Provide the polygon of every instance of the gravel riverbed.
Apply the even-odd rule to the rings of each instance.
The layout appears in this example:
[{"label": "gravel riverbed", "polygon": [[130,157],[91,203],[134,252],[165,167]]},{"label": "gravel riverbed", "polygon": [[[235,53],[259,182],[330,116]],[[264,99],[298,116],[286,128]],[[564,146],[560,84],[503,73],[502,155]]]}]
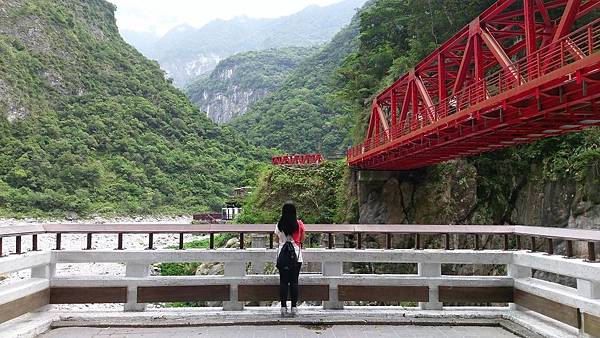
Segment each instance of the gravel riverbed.
[{"label": "gravel riverbed", "polygon": [[[96,218],[78,221],[58,220],[16,219],[0,219],[0,228],[4,226],[25,225],[39,223],[57,223],[66,224],[103,223],[186,224],[191,223],[192,217],[191,216],[161,217],[114,218],[112,219]],[[84,264],[56,264],[56,276],[105,276],[109,275],[122,277],[125,273],[125,265],[116,263],[86,263]],[[114,250],[117,246],[117,234],[95,234],[92,238],[93,249]],[[86,234],[63,234],[61,238],[61,245],[63,249],[81,249],[86,247]],[[129,234],[123,236],[123,244],[126,249],[145,249],[148,244],[148,234]],[[158,249],[178,245],[179,241],[179,234],[154,234],[154,247]],[[0,276],[0,287],[12,284],[24,279],[30,278],[30,270],[23,270],[18,272]],[[123,307],[119,304],[97,304],[95,305],[60,305],[55,307],[65,309],[118,309]],[[39,234],[38,239],[38,250],[50,250],[56,247],[56,236],[52,234]],[[5,256],[15,252],[15,242],[13,238],[4,238],[3,243],[3,252]],[[22,248],[23,252],[31,250],[31,236],[23,236],[22,241]],[[185,242],[201,239],[205,236],[187,234],[183,237]],[[158,275],[157,271],[150,272]]]}]

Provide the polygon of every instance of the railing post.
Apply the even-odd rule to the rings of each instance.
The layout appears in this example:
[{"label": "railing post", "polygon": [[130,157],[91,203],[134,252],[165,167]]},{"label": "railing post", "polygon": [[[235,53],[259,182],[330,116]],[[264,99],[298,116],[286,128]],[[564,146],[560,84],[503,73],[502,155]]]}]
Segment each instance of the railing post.
[{"label": "railing post", "polygon": [[33,234],[32,237],[32,251],[38,251],[38,238],[37,234]]},{"label": "railing post", "polygon": [[[577,294],[582,297],[589,299],[597,300],[600,299],[600,283],[581,279],[577,279]],[[584,332],[583,329],[586,325],[585,320],[585,316],[581,316],[582,324],[580,330],[580,337],[591,337]]]},{"label": "railing post", "polygon": [[565,258],[572,258],[574,257],[573,250],[573,244],[571,240],[566,240],[566,251]]},{"label": "railing post", "polygon": [[588,256],[586,260],[588,262],[596,262],[595,244],[595,242],[591,242],[591,241],[587,243],[587,250]]},{"label": "railing post", "polygon": [[[223,302],[223,311],[238,311],[244,309],[244,303],[239,301],[238,294],[238,288],[239,282],[235,282],[230,285],[230,294],[229,301]],[[224,262],[224,277],[236,277],[243,278],[246,274],[246,266],[245,262]]]},{"label": "railing post", "polygon": [[589,56],[593,54],[593,34],[592,25],[590,25],[587,30],[588,55],[586,56]]},{"label": "railing post", "polygon": [[475,239],[475,250],[482,250],[481,245],[481,235],[477,234],[474,235]]},{"label": "railing post", "polygon": [[334,237],[332,233],[328,233],[328,249],[333,249],[334,245]]},{"label": "railing post", "polygon": [[421,239],[421,235],[418,233],[416,233],[415,236],[415,242],[414,249],[417,250],[421,250],[422,248]]},{"label": "railing post", "polygon": [[[344,303],[339,301],[338,292],[338,281],[336,280],[330,279],[329,284],[329,300],[323,302],[323,308],[326,309],[331,310],[344,309]],[[322,273],[324,277],[337,277],[342,276],[343,272],[343,264],[340,260],[335,262],[322,262]]]},{"label": "railing post", "polygon": [[[536,53],[536,74],[535,78],[537,78],[541,76],[541,59],[539,51],[538,53]],[[533,75],[530,79],[531,80],[535,79],[534,78]]]},{"label": "railing post", "polygon": [[92,250],[92,233],[88,233],[87,236],[87,243],[85,251],[86,250]]},{"label": "railing post", "polygon": [[184,250],[184,233],[179,233],[179,245],[178,249],[180,250]]},{"label": "railing post", "polygon": [[61,233],[57,233],[56,236],[56,250],[61,250]]},{"label": "railing post", "polygon": [[123,247],[123,233],[118,233],[118,240],[117,238],[118,243],[116,251],[117,250],[121,250],[125,249]]},{"label": "railing post", "polygon": [[3,257],[3,237],[0,237],[0,257]]},{"label": "railing post", "polygon": [[15,254],[20,254],[22,253],[22,249],[21,245],[22,243],[21,236],[15,236]]},{"label": "railing post", "polygon": [[390,233],[386,233],[386,249],[390,250],[391,248],[392,250],[392,234]]},{"label": "railing post", "polygon": [[214,249],[214,233],[210,233],[209,236],[209,249]]},{"label": "railing post", "polygon": [[[146,304],[140,303],[137,302],[137,283],[133,283],[127,286],[127,302],[124,306],[124,311],[137,312],[141,312],[146,310]],[[135,278],[146,278],[149,274],[149,264],[139,263],[127,263],[126,268],[126,277]]]},{"label": "railing post", "polygon": [[553,255],[554,253],[554,247],[553,240],[554,239],[550,238],[545,239],[547,240],[546,253],[549,255]]},{"label": "railing post", "polygon": [[43,265],[34,267],[31,268],[31,278],[38,278],[51,280],[55,275],[56,269],[56,264],[54,263],[51,263]]},{"label": "railing post", "polygon": [[537,251],[536,238],[533,236],[531,236],[531,252],[535,252]]},{"label": "railing post", "polygon": [[274,247],[274,234],[271,232],[269,235],[269,249],[273,249]]},{"label": "railing post", "polygon": [[[528,267],[512,264],[508,264],[507,269],[507,275],[513,279],[513,280],[517,279],[521,279],[528,278],[532,277],[532,269]],[[519,308],[521,307],[516,304],[512,303],[510,305],[510,309],[512,310],[516,310],[521,309]]]},{"label": "railing post", "polygon": [[[419,302],[419,308],[423,310],[441,310],[444,304],[439,301],[439,289],[437,284],[431,285],[430,283],[429,288],[429,302]],[[418,263],[418,275],[421,277],[441,277],[441,263]]]},{"label": "railing post", "polygon": [[147,250],[154,250],[154,235],[153,233],[149,233],[148,236],[148,245]]},{"label": "railing post", "polygon": [[[266,250],[266,236],[263,234],[251,234],[251,249],[259,249]],[[251,274],[264,274],[265,270],[266,262],[261,262],[257,260],[251,260]]]}]

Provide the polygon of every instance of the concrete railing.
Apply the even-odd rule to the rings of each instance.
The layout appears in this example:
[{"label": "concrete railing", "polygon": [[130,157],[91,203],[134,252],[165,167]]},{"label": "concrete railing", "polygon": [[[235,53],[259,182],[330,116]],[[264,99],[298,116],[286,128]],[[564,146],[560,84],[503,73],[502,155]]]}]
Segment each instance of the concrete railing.
[{"label": "concrete railing", "polygon": [[[463,305],[498,305],[516,309],[525,308],[569,325],[593,336],[600,334],[600,267],[589,259],[569,258],[553,254],[548,249],[543,252],[526,251],[514,243],[524,233],[545,238],[548,245],[551,233],[542,228],[499,227],[423,226],[417,233],[411,233],[412,226],[315,225],[309,228],[313,233],[323,229],[327,233],[342,233],[367,234],[384,233],[386,243],[382,249],[324,248],[304,249],[304,261],[320,268],[316,273],[301,274],[301,301],[321,302],[324,309],[342,309],[347,302],[418,304],[420,309],[437,310]],[[232,249],[142,250],[117,250],[113,249],[32,251],[0,258],[0,275],[31,269],[31,278],[0,287],[0,323],[49,304],[123,303],[125,311],[144,311],[147,303],[162,303],[188,301],[223,301],[223,310],[242,310],[247,302],[278,300],[278,275],[247,274],[247,264],[259,265],[275,261],[275,249],[265,248]],[[200,276],[150,276],[151,264],[177,262],[219,262],[224,264],[224,275]],[[141,229],[123,225],[116,229],[111,226],[94,228],[93,233],[158,233],[202,233],[241,232],[242,226],[181,225]],[[125,274],[121,276],[62,276],[56,274],[56,264],[117,263],[125,265]],[[417,274],[351,274],[344,268],[349,263],[402,263],[416,265]],[[462,276],[442,274],[444,264],[496,265],[506,274],[498,276]],[[599,232],[550,229],[555,237],[566,241],[579,240],[594,244]],[[573,288],[533,278],[534,269],[576,279],[577,287]],[[474,234],[476,243],[474,248],[449,250],[451,234]],[[391,249],[391,236],[414,236],[415,248]],[[426,248],[419,236],[441,234],[445,241],[441,248]],[[505,239],[501,249],[485,248],[477,237],[492,235]],[[67,233],[92,233],[90,228],[85,227],[74,230],[56,226],[45,228],[46,232]],[[266,225],[253,225],[243,229],[248,232],[267,233]]]},{"label": "concrete railing", "polygon": [[[524,249],[524,238],[529,238],[531,251],[536,251],[540,249],[539,239],[543,240],[546,253],[554,254],[556,240],[565,241],[565,256],[569,258],[574,257],[573,242],[585,242],[587,246],[587,260],[596,261],[597,257],[595,246],[600,240],[600,231],[588,230],[522,226],[462,225],[417,225],[395,224],[378,225],[346,224],[308,224],[307,233],[327,234],[327,248],[334,249],[334,234],[354,234],[356,249],[363,249],[363,236],[370,234],[386,235],[385,248],[392,249],[392,237],[407,236],[413,237],[414,249],[423,249],[423,236],[443,237],[444,249],[452,249],[451,236],[465,235],[473,237],[474,249],[485,249],[481,242],[482,236],[503,237],[503,249]],[[117,249],[124,250],[123,237],[127,234],[148,234],[148,249],[154,249],[154,234],[179,234],[179,249],[184,249],[184,234],[206,234],[210,237],[209,248],[214,250],[214,235],[220,233],[238,233],[240,249],[244,249],[244,235],[252,233],[257,234],[269,234],[269,248],[273,249],[273,224],[104,224],[37,224],[22,226],[8,226],[0,227],[0,256],[4,255],[3,240],[9,238],[15,238],[15,254],[20,254],[24,251],[22,247],[22,236],[31,236],[31,251],[38,250],[38,234],[56,234],[56,249],[61,250],[62,234],[87,234],[87,250],[92,250],[92,239],[95,234],[115,234],[117,238]]]}]

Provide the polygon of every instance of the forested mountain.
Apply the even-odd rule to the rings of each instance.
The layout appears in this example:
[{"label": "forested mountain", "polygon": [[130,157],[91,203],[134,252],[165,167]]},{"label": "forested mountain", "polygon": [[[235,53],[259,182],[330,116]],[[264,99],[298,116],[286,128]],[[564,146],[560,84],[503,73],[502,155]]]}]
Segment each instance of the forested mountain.
[{"label": "forested mountain", "polygon": [[245,169],[255,163],[254,159],[265,159],[264,152],[248,145],[230,131],[221,129],[205,117],[183,94],[164,79],[164,74],[157,63],[146,59],[137,51],[122,40],[115,24],[114,6],[103,0],[5,0],[0,3],[0,214],[15,215],[55,214],[126,213],[187,212],[219,207],[232,187],[245,184]]},{"label": "forested mountain", "polygon": [[290,47],[286,48],[247,52],[234,55],[220,62],[208,77],[202,77],[186,87],[186,91],[191,100],[214,121],[218,123],[225,123],[236,117],[244,114],[251,105],[279,87],[291,72],[307,57],[316,51],[315,47]]},{"label": "forested mountain", "polygon": [[[242,17],[229,20],[215,20],[198,29],[188,26],[180,26],[175,28],[154,44],[153,48],[146,49],[146,56],[158,60],[162,68],[167,71],[169,77],[173,78],[176,85],[182,87],[194,79],[213,70],[219,61],[237,53],[248,51],[297,46],[314,46],[328,42],[343,26],[347,25],[357,8],[361,7],[366,0],[344,0],[339,3],[323,7],[311,6],[293,15],[274,19],[255,19]],[[130,41],[134,46],[136,41]]]},{"label": "forested mountain", "polygon": [[359,17],[357,14],[347,26],[319,51],[300,64],[279,89],[253,105],[246,114],[233,120],[230,125],[247,140],[258,145],[275,148],[291,153],[306,153],[318,151],[328,154],[338,154],[344,151],[348,142],[347,138],[350,120],[343,113],[345,104],[332,95],[338,89],[334,86],[332,76],[345,57],[356,50],[360,23]]}]

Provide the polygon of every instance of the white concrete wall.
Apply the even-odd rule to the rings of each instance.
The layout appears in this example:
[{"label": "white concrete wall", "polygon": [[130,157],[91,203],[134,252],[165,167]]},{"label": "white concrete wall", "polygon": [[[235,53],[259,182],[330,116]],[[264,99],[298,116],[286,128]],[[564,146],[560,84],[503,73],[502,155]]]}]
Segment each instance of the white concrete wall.
[{"label": "white concrete wall", "polygon": [[[344,304],[337,299],[338,285],[413,286],[429,286],[431,301],[419,304],[422,309],[438,310],[443,308],[438,298],[438,286],[510,286],[572,306],[594,315],[600,315],[600,264],[587,263],[580,259],[565,259],[561,257],[523,251],[475,250],[412,250],[408,249],[394,250],[370,249],[365,250],[345,249],[306,249],[303,254],[305,262],[315,262],[323,264],[322,274],[301,275],[300,284],[330,285],[330,300],[322,305],[328,309],[342,309]],[[32,268],[32,278],[13,285],[0,287],[0,304],[26,296],[47,287],[98,287],[119,286],[128,287],[128,300],[124,308],[128,311],[144,311],[145,305],[136,303],[138,286],[196,285],[227,284],[231,286],[231,301],[224,303],[225,310],[242,310],[244,303],[237,301],[237,287],[244,284],[277,284],[278,276],[246,275],[246,262],[260,263],[273,262],[276,251],[258,248],[245,250],[229,249],[207,250],[127,250],[123,251],[105,250],[82,250],[34,252],[0,258],[0,274]],[[185,276],[171,277],[149,276],[149,265],[159,262],[223,262],[225,266],[225,276]],[[55,265],[61,263],[122,263],[126,265],[126,276],[82,276],[58,277],[54,275]],[[344,274],[342,268],[344,262],[418,263],[418,275],[372,275]],[[505,264],[508,268],[508,276],[441,276],[441,264],[461,264]],[[578,288],[574,289],[532,278],[531,273],[532,268],[578,278]]]}]

